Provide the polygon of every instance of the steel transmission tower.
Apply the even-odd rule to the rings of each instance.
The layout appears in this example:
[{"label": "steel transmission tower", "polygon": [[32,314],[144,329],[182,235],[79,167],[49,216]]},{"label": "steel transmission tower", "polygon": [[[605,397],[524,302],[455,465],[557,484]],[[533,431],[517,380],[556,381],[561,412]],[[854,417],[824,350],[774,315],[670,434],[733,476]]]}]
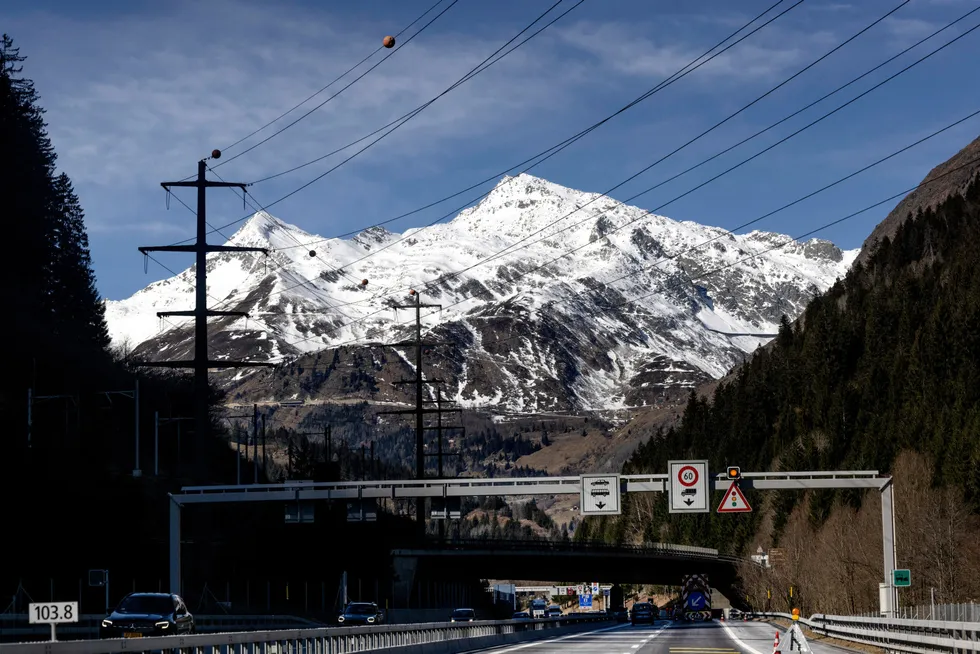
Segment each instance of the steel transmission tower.
[{"label": "steel transmission tower", "polygon": [[441,479],[444,478],[443,465],[443,457],[458,456],[458,452],[444,452],[443,447],[443,432],[451,430],[461,430],[461,435],[465,435],[465,427],[461,425],[444,425],[442,422],[442,413],[461,413],[461,409],[456,407],[443,409],[443,405],[446,400],[442,395],[442,389],[436,388],[436,400],[428,400],[424,403],[431,404],[436,404],[437,425],[429,428],[436,430],[438,438],[437,443],[437,451],[426,455],[429,456],[437,457],[437,477]]},{"label": "steel transmission tower", "polygon": [[[273,366],[273,363],[223,360],[209,360],[207,318],[214,316],[248,316],[248,312],[211,310],[207,308],[207,254],[214,252],[261,252],[268,255],[268,250],[264,248],[207,244],[206,197],[206,188],[231,187],[245,190],[246,184],[231,182],[216,182],[206,180],[206,158],[198,163],[197,179],[193,181],[163,182],[161,186],[169,192],[174,187],[192,187],[197,189],[197,234],[196,243],[189,245],[152,246],[138,248],[145,255],[151,252],[187,252],[196,254],[196,301],[194,310],[157,312],[157,317],[176,316],[191,316],[195,317],[194,359],[187,360],[140,362],[139,366],[165,368],[192,368],[195,375],[195,424],[198,440],[207,436],[210,432],[208,372],[210,368],[237,368],[259,366]],[[211,158],[220,158],[220,150],[213,150]]]},{"label": "steel transmission tower", "polygon": [[[437,304],[423,304],[419,293],[411,289],[410,294],[415,297],[415,302],[407,305],[394,305],[395,309],[415,309],[415,340],[404,341],[388,345],[389,347],[414,346],[416,351],[415,379],[393,382],[397,384],[414,384],[416,388],[416,406],[412,409],[384,411],[378,413],[396,415],[414,414],[416,418],[416,479],[423,479],[425,475],[424,433],[425,429],[424,418],[426,414],[446,412],[444,409],[426,409],[424,406],[423,385],[443,383],[441,379],[423,380],[422,363],[423,348],[453,344],[446,342],[427,342],[422,340],[421,329],[421,308],[442,308]],[[419,498],[416,502],[416,515],[417,527],[423,535],[425,528],[425,498]]]}]

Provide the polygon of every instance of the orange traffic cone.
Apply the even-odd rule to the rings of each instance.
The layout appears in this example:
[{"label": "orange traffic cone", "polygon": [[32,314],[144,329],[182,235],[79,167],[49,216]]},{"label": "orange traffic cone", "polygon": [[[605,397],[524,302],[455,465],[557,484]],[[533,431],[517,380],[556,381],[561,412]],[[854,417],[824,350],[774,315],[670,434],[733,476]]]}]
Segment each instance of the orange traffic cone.
[{"label": "orange traffic cone", "polygon": [[779,633],[780,632],[776,631],[774,641],[773,650],[773,654],[780,654],[780,642]]}]

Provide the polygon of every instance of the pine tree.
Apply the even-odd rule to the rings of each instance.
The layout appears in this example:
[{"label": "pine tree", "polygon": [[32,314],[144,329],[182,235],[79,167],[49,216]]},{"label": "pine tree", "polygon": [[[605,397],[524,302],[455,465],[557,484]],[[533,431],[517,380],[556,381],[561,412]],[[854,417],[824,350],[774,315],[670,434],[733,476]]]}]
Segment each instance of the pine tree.
[{"label": "pine tree", "polygon": [[20,77],[24,60],[8,35],[4,34],[0,43],[0,140],[3,144],[3,167],[0,176],[0,197],[4,198],[6,212],[10,218],[6,225],[9,241],[18,247],[18,269],[8,289],[9,296],[17,300],[12,322],[3,321],[5,342],[22,344],[11,353],[21,370],[34,352],[44,349],[49,340],[51,304],[46,286],[53,257],[52,224],[49,211],[50,193],[56,158],[52,144],[46,133],[42,110],[37,104],[39,97],[32,81]]},{"label": "pine tree", "polygon": [[24,59],[10,37],[4,34],[0,46],[0,142],[4,143],[3,169],[0,173],[0,194],[12,219],[8,221],[9,239],[18,249],[18,270],[7,293],[18,302],[12,321],[4,321],[2,336],[9,342],[19,344],[12,352],[11,374],[5,383],[10,390],[34,378],[56,391],[77,385],[78,371],[83,369],[90,373],[93,366],[106,361],[109,342],[103,307],[96,292],[82,210],[67,175],[55,176],[56,155],[47,133],[37,91],[31,81],[20,76]]},{"label": "pine tree", "polygon": [[104,307],[97,292],[84,222],[84,214],[69,178],[63,173],[54,181],[54,216],[56,223],[55,253],[52,263],[52,296],[58,298],[56,326],[60,336],[69,338],[74,345],[89,350],[93,349],[104,351],[108,348],[110,341],[104,315]]}]

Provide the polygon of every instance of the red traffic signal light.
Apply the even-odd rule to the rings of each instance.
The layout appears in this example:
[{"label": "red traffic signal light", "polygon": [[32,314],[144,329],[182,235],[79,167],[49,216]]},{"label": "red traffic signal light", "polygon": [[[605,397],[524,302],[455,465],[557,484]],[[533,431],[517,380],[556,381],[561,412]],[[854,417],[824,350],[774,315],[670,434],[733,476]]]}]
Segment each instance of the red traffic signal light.
[{"label": "red traffic signal light", "polygon": [[739,480],[741,475],[739,466],[729,466],[727,469],[727,478],[731,480]]}]

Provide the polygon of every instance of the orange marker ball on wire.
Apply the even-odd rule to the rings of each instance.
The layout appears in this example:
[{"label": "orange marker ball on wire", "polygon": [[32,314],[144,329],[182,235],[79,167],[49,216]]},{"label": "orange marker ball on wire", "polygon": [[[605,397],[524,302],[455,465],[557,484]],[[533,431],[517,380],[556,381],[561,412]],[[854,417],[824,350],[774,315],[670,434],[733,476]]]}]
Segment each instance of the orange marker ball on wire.
[{"label": "orange marker ball on wire", "polygon": [[383,46],[386,48],[392,48],[395,44],[395,37],[389,35],[384,37],[383,42]]},{"label": "orange marker ball on wire", "polygon": [[221,156],[221,151],[217,149],[213,149],[215,150],[212,150],[211,157],[214,159],[219,159]]}]

